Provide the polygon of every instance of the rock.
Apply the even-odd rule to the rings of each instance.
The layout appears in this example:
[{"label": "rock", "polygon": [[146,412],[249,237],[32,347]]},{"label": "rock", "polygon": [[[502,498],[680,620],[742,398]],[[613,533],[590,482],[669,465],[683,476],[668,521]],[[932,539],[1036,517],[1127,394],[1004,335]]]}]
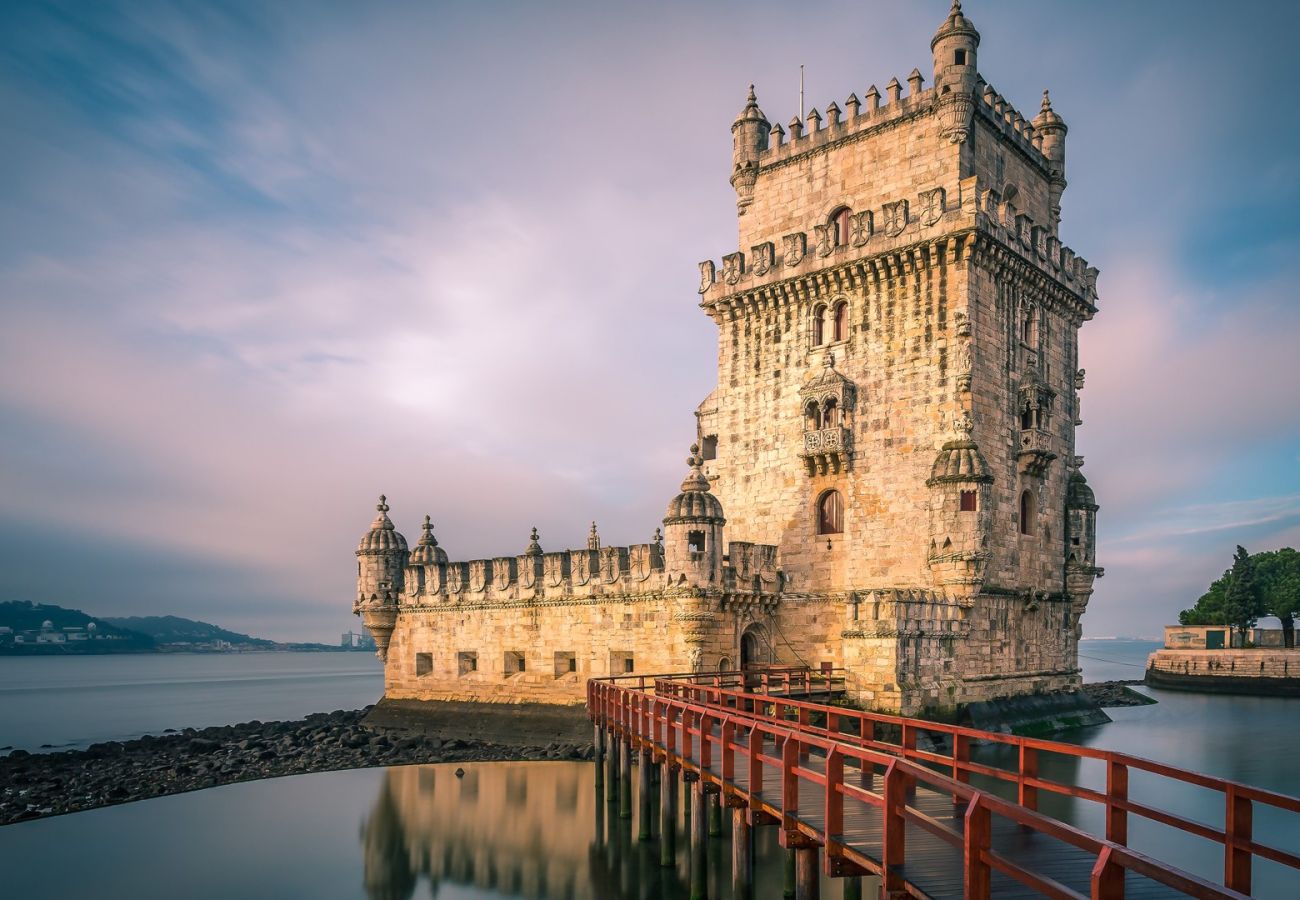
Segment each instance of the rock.
[{"label": "rock", "polygon": [[210,754],[215,752],[221,748],[220,743],[214,740],[199,738],[195,738],[188,742],[188,750],[193,753],[206,754]]}]

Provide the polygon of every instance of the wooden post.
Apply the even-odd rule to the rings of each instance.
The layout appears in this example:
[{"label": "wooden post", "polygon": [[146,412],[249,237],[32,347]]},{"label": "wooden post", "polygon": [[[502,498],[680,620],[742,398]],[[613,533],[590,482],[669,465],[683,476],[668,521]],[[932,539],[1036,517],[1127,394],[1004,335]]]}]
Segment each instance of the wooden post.
[{"label": "wooden post", "polygon": [[733,896],[738,900],[748,900],[752,897],[753,881],[752,836],[747,809],[743,807],[735,807],[732,811],[732,870]]},{"label": "wooden post", "polygon": [[690,845],[690,900],[707,900],[707,844],[705,799],[704,784],[703,780],[697,780],[690,784],[691,800]]},{"label": "wooden post", "polygon": [[660,781],[660,841],[661,847],[660,866],[670,868],[676,866],[676,845],[677,770],[666,760]]},{"label": "wooden post", "polygon": [[844,900],[862,900],[862,876],[850,876],[843,879],[843,896]]},{"label": "wooden post", "polygon": [[796,894],[796,851],[792,848],[785,849],[783,898],[794,898]]},{"label": "wooden post", "polygon": [[795,894],[796,900],[819,900],[820,877],[819,864],[819,846],[813,845],[797,849],[795,854],[796,862],[796,889]]},{"label": "wooden post", "polygon": [[620,741],[619,748],[620,759],[619,798],[619,818],[630,819],[632,815],[631,753],[631,744],[630,739],[625,738]]},{"label": "wooden post", "polygon": [[600,724],[595,724],[594,729],[593,740],[595,771],[595,792],[598,799],[604,794],[604,761],[605,752],[603,742],[604,732]]},{"label": "wooden post", "polygon": [[708,793],[708,836],[715,837],[721,836],[722,832],[722,815],[720,797],[720,793]]},{"label": "wooden post", "polygon": [[991,895],[991,869],[984,855],[991,848],[991,818],[989,810],[982,805],[982,796],[977,792],[969,801],[965,816],[964,838],[963,881],[963,896],[969,900],[987,900]]},{"label": "wooden post", "polygon": [[1091,900],[1123,900],[1124,892],[1124,871],[1122,867],[1112,862],[1112,848],[1108,846],[1103,848],[1093,868],[1091,875]]},{"label": "wooden post", "polygon": [[1127,811],[1121,804],[1128,801],[1128,767],[1111,760],[1107,760],[1107,794],[1105,835],[1107,840],[1122,845],[1127,845],[1128,834],[1127,825]]},{"label": "wooden post", "polygon": [[1038,788],[1027,784],[1025,779],[1038,777],[1038,754],[1037,750],[1021,744],[1019,752],[1019,767],[1020,779],[1018,783],[1018,803],[1026,809],[1037,810]]},{"label": "wooden post", "polygon": [[1251,801],[1238,795],[1234,786],[1228,785],[1226,792],[1225,833],[1225,866],[1224,883],[1226,887],[1250,895],[1252,888],[1252,854],[1248,848],[1236,846],[1240,842],[1247,843],[1252,840],[1252,825],[1253,813]]},{"label": "wooden post", "polygon": [[619,781],[619,775],[618,768],[620,755],[618,738],[612,730],[607,729],[605,739],[606,757],[607,763],[606,796],[607,801],[611,803],[617,803],[617,789]]},{"label": "wooden post", "polygon": [[640,754],[638,780],[639,801],[638,820],[638,840],[647,841],[651,840],[652,794],[651,774],[652,766],[651,755],[648,750],[643,749]]},{"label": "wooden post", "polygon": [[904,812],[910,780],[906,774],[897,768],[897,762],[891,762],[884,775],[883,804],[882,879],[882,897],[900,896],[904,886],[899,870],[905,861],[905,823]]}]

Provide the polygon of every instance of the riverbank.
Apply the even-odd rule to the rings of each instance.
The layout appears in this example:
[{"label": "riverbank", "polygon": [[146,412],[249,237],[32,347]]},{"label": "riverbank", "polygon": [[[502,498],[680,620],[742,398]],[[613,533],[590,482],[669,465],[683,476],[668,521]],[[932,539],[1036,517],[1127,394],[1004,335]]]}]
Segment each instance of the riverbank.
[{"label": "riverbank", "polygon": [[360,710],[313,714],[299,721],[253,722],[145,736],[134,740],[96,743],[85,749],[37,754],[17,749],[0,760],[0,825],[240,782],[315,772],[417,763],[562,759],[590,759],[594,754],[590,743],[513,743],[505,735],[497,742],[427,734],[401,734],[369,729],[361,723],[372,707]]},{"label": "riverbank", "polygon": [[[386,701],[360,710],[312,714],[301,720],[261,722],[174,731],[129,740],[94,743],[85,749],[34,753],[19,749],[0,758],[0,825],[240,782],[323,771],[421,763],[488,761],[590,759],[594,756],[584,712],[575,707],[514,707],[506,705],[442,704],[434,712],[410,710],[403,702]],[[1142,705],[1155,702],[1116,681],[1083,686],[1092,702],[1107,707]]]}]

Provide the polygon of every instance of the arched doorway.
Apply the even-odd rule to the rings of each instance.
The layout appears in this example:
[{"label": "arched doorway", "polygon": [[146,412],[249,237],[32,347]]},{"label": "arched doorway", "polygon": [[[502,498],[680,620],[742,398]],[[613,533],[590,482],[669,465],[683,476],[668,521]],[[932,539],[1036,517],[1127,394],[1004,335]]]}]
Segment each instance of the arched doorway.
[{"label": "arched doorway", "polygon": [[751,625],[742,633],[740,645],[741,670],[764,664],[770,660],[769,643],[762,627],[758,625]]}]

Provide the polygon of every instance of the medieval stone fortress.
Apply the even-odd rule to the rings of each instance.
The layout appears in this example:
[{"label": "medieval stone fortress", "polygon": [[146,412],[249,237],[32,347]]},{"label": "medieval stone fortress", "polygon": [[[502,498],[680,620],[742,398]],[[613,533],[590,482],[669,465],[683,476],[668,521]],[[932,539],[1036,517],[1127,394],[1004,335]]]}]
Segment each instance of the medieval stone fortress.
[{"label": "medieval stone fortress", "polygon": [[685,479],[649,543],[604,547],[593,525],[587,548],[545,552],[535,530],[523,554],[453,563],[434,537],[428,516],[414,550],[394,527],[386,500],[359,548],[356,608],[386,661],[387,698],[581,703],[587,678],[634,673],[726,670],[768,662],[842,667],[853,699],[872,708],[914,714],[995,698],[1078,686],[1080,620],[1093,589],[1096,503],[1074,452],[1084,374],[1078,361],[1077,329],[1095,314],[1097,270],[1059,241],[1067,127],[1044,92],[1040,112],[1029,121],[978,75],[979,34],[956,1],[931,41],[933,85],[914,69],[903,86],[896,78],[782,125],[766,118],[752,89],[732,128],[731,182],[737,195],[738,248],[700,266],[700,307],[718,329],[718,383],[696,412],[698,430]]}]

